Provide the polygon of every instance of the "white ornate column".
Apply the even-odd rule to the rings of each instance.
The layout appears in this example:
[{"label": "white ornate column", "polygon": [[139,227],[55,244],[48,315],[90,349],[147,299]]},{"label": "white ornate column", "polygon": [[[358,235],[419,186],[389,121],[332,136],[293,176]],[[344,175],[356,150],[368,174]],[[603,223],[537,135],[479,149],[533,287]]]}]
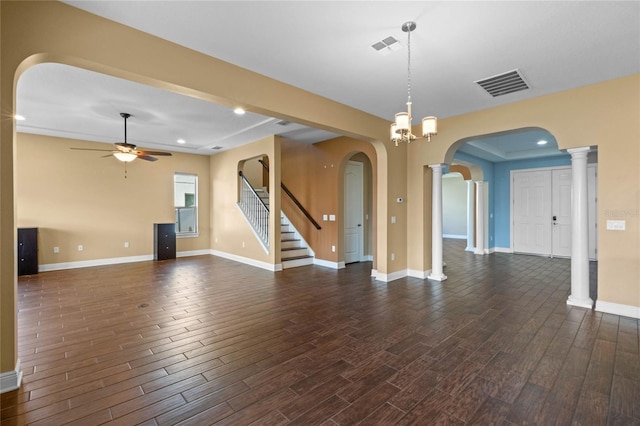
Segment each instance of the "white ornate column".
[{"label": "white ornate column", "polygon": [[588,208],[587,185],[587,158],[590,148],[584,147],[566,150],[571,154],[572,166],[572,195],[571,212],[572,216],[571,259],[571,293],[567,300],[567,304],[592,309],[593,301],[589,296],[589,269],[588,240]]},{"label": "white ornate column", "polygon": [[474,236],[474,195],[475,189],[473,180],[465,181],[467,185],[467,242],[466,251],[475,251]]},{"label": "white ornate column", "polygon": [[442,210],[443,206],[442,199],[442,168],[443,164],[434,164],[429,166],[432,170],[432,271],[427,278],[438,281],[443,281],[447,279],[443,272],[443,214]]},{"label": "white ornate column", "polygon": [[484,204],[485,199],[484,190],[485,181],[475,181],[476,187],[476,243],[475,254],[481,255],[485,254],[484,250],[485,242],[484,233],[485,235],[484,226],[485,218],[484,209],[485,211]]}]

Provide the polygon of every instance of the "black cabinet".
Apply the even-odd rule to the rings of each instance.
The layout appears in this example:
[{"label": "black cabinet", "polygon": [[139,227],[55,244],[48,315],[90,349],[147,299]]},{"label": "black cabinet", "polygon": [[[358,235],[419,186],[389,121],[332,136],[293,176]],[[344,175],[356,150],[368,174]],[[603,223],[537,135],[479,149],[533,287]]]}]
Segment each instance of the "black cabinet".
[{"label": "black cabinet", "polygon": [[38,274],[38,241],[37,243],[38,228],[18,228],[17,257],[17,262],[18,276]]},{"label": "black cabinet", "polygon": [[176,259],[176,242],[175,223],[156,223],[154,226],[154,260]]}]

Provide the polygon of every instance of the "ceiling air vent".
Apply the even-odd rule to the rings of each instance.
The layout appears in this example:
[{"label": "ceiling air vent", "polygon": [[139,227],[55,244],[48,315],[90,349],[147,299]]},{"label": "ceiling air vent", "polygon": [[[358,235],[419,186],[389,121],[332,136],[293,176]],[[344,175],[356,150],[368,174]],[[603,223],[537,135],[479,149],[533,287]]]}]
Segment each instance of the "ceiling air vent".
[{"label": "ceiling air vent", "polygon": [[372,48],[381,54],[385,55],[392,51],[397,50],[402,46],[398,39],[393,36],[389,36],[381,40],[376,42],[372,44]]},{"label": "ceiling air vent", "polygon": [[220,146],[214,146],[210,148],[213,150],[219,150],[223,148]]},{"label": "ceiling air vent", "polygon": [[496,97],[507,94],[529,89],[530,88],[519,71],[518,69],[484,79],[476,81],[475,82],[488,92],[491,96]]},{"label": "ceiling air vent", "polygon": [[276,123],[277,124],[282,126],[286,126],[290,124],[292,122],[284,120],[281,120]]}]

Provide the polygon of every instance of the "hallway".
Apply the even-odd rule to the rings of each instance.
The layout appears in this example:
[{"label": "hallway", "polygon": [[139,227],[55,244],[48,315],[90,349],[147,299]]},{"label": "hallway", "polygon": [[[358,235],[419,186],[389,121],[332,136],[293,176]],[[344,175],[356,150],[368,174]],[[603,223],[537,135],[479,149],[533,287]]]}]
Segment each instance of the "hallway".
[{"label": "hallway", "polygon": [[20,278],[18,286],[19,355],[25,376],[20,390],[1,395],[2,425],[30,424],[146,424],[326,424],[555,424],[640,424],[639,320],[566,306],[570,277],[570,260],[498,253],[481,257],[464,251],[463,240],[444,240],[447,281],[441,282],[404,278],[386,284],[370,278],[371,263],[355,263],[340,271],[310,265],[274,273],[216,257],[206,256],[52,272]]}]

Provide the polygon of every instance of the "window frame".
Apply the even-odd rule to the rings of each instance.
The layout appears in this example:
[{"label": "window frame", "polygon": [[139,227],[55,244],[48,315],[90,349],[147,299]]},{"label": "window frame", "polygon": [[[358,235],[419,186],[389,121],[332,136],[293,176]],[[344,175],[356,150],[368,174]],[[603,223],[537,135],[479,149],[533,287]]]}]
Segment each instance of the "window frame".
[{"label": "window frame", "polygon": [[[198,175],[194,173],[179,172],[175,172],[173,181],[174,205],[176,238],[193,238],[199,236],[198,203],[199,205],[198,196]],[[195,178],[194,187],[194,205],[189,207],[185,206],[176,206],[177,178],[180,176],[187,176]],[[184,231],[180,232],[178,224],[179,212],[182,210],[189,210],[193,209],[194,219],[194,231]]]}]

